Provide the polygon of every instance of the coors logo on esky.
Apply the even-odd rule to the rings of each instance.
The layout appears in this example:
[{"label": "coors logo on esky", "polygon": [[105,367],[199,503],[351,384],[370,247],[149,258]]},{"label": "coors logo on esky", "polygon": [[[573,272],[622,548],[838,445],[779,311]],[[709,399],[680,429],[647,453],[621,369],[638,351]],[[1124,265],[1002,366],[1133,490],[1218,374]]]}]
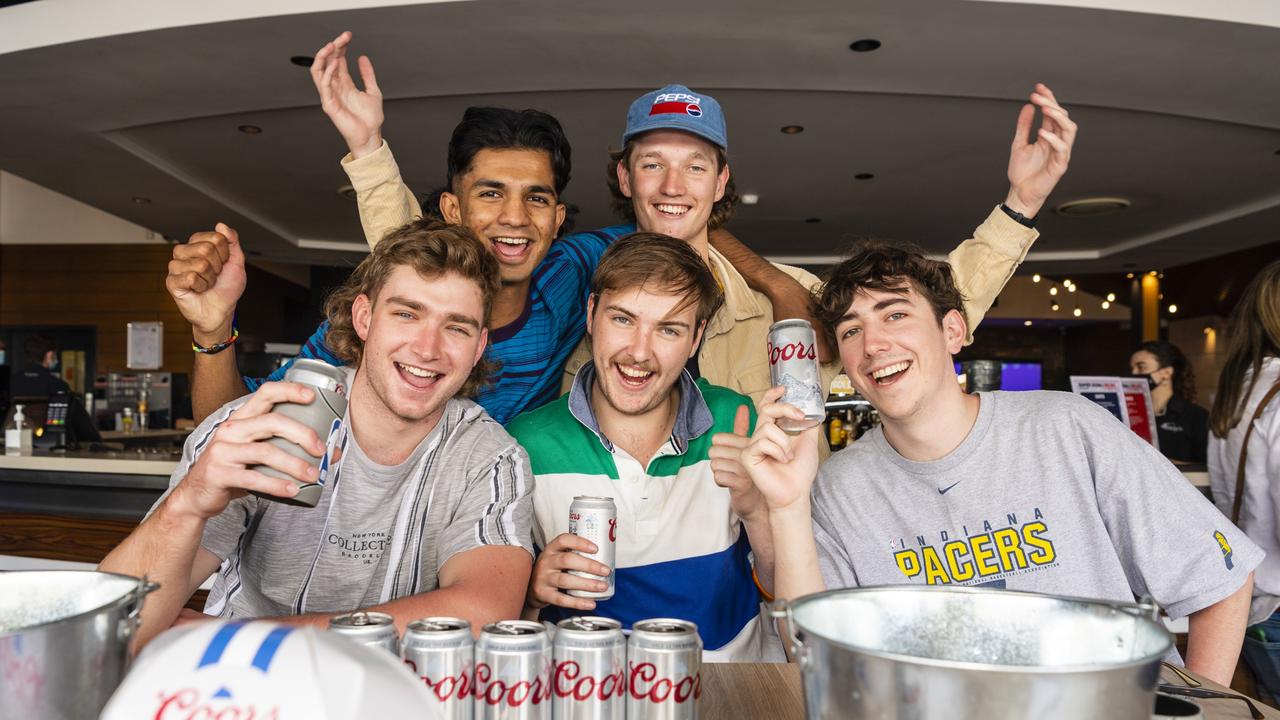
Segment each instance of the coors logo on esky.
[{"label": "coors logo on esky", "polygon": [[203,697],[200,691],[194,688],[185,688],[169,692],[162,691],[159,696],[159,706],[152,720],[200,720],[217,718],[219,720],[277,720],[280,716],[279,706],[260,707],[251,702],[242,704],[233,701],[228,697]]}]

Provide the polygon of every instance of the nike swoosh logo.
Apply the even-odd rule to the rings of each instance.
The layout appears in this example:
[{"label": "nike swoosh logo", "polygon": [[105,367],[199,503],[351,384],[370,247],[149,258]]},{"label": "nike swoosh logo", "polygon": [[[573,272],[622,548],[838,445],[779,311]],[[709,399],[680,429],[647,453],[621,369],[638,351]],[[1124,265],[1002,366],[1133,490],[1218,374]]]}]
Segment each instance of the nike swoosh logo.
[{"label": "nike swoosh logo", "polygon": [[960,480],[950,485],[945,488],[939,488],[938,491],[940,495],[944,495],[950,490],[959,484]]}]

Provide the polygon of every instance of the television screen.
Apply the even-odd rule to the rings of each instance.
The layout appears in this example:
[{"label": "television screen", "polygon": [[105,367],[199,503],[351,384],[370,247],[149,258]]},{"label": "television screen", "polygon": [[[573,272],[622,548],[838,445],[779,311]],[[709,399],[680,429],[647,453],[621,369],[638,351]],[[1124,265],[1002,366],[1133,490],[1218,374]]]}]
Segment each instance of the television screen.
[{"label": "television screen", "polygon": [[[1042,365],[1037,362],[1001,362],[1001,382],[1000,389],[1006,391],[1042,390]],[[955,366],[956,373],[960,374],[964,372],[960,363],[956,361]]]}]

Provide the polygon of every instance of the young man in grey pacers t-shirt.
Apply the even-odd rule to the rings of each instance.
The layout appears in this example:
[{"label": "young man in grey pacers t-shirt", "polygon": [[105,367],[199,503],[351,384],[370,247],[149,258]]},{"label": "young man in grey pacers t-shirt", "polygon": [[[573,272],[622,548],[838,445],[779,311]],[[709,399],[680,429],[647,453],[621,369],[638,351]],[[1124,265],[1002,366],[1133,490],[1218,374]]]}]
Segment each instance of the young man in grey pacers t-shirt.
[{"label": "young man in grey pacers t-shirt", "polygon": [[[420,616],[447,615],[466,617],[475,625],[519,616],[531,566],[530,522],[532,481],[526,454],[475,402],[454,396],[471,392],[483,381],[487,318],[498,280],[496,260],[468,230],[418,221],[391,233],[325,304],[332,328],[327,340],[349,367],[349,406],[342,428],[324,443],[303,425],[268,411],[276,402],[309,400],[311,391],[297,384],[273,383],[216,411],[190,436],[169,490],[139,527],[102,562],[101,570],[148,576],[162,585],[144,605],[141,643],[173,624],[190,593],[217,571],[205,612],[226,617],[293,616],[285,621],[324,625],[333,614],[367,607],[393,614],[400,626]],[[244,493],[247,489],[286,497],[295,494],[294,484],[248,469],[259,463],[313,483],[319,475],[311,466],[262,441],[275,436],[297,443],[319,458],[327,452],[332,460],[317,507],[290,506]]]},{"label": "young man in grey pacers t-shirt", "polygon": [[819,467],[811,437],[787,435],[776,426],[777,418],[799,415],[794,407],[777,403],[778,391],[769,394],[743,462],[770,509],[777,596],[791,598],[828,588],[901,584],[982,586],[1124,601],[1149,593],[1173,617],[1191,616],[1187,666],[1224,685],[1230,682],[1243,637],[1254,569],[1263,555],[1162,456],[1100,408],[1082,397],[1054,392],[964,394],[958,385],[952,359],[967,333],[950,267],[893,244],[866,243],[837,268],[820,299],[819,317],[834,340],[853,384],[880,412],[884,424]]}]

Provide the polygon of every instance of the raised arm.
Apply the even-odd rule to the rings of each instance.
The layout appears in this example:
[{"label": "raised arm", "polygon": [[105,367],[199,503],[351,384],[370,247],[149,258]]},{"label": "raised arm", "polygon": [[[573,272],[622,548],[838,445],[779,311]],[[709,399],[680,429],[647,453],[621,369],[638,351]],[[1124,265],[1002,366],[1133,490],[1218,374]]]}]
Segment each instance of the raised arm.
[{"label": "raised arm", "polygon": [[364,90],[357,88],[349,71],[345,53],[353,35],[348,30],[317,51],[311,69],[311,76],[319,95],[323,109],[345,141],[350,152],[341,162],[355,189],[362,224],[368,245],[372,248],[389,232],[422,215],[416,196],[403,181],[393,155],[381,135],[381,127],[384,121],[383,100],[371,60],[363,55],[357,60]]},{"label": "raised arm", "polygon": [[[949,254],[948,261],[952,267],[957,285],[965,299],[965,314],[969,332],[966,343],[972,343],[973,333],[1005,285],[1022,262],[1038,234],[1033,228],[1035,219],[1054,188],[1067,170],[1077,127],[1046,85],[1037,84],[1028,104],[1021,107],[1011,147],[1008,168],[1010,189],[1002,207],[997,207],[972,236]],[[1029,141],[1037,107],[1043,115],[1035,143]]]},{"label": "raised arm", "polygon": [[267,384],[214,431],[209,442],[184,475],[151,514],[99,564],[99,570],[147,578],[161,585],[143,603],[142,624],[134,641],[137,648],[171,626],[193,591],[218,568],[220,561],[212,552],[200,547],[207,523],[224,512],[231,501],[251,490],[288,497],[297,493],[294,483],[248,469],[262,463],[296,478],[314,482],[317,472],[315,467],[270,444],[256,441],[278,436],[312,450],[319,457],[325,448],[313,430],[283,416],[268,413],[275,403],[287,401],[310,402],[312,391],[294,383]]},{"label": "raised arm", "polygon": [[[743,276],[750,288],[765,295],[770,301],[775,319],[797,318],[808,319],[816,328],[818,323],[811,313],[811,290],[751,250],[726,229],[718,228],[709,233],[709,241]],[[819,360],[825,363],[834,357],[822,332],[817,337]]]},{"label": "raised arm", "polygon": [[[236,231],[219,222],[214,231],[193,234],[187,244],[175,245],[165,284],[183,316],[192,326],[194,342],[204,348],[212,348],[231,339],[236,305],[246,286],[245,262]],[[195,353],[192,375],[192,410],[198,424],[219,407],[249,392],[237,370],[234,344],[219,353]]]}]

